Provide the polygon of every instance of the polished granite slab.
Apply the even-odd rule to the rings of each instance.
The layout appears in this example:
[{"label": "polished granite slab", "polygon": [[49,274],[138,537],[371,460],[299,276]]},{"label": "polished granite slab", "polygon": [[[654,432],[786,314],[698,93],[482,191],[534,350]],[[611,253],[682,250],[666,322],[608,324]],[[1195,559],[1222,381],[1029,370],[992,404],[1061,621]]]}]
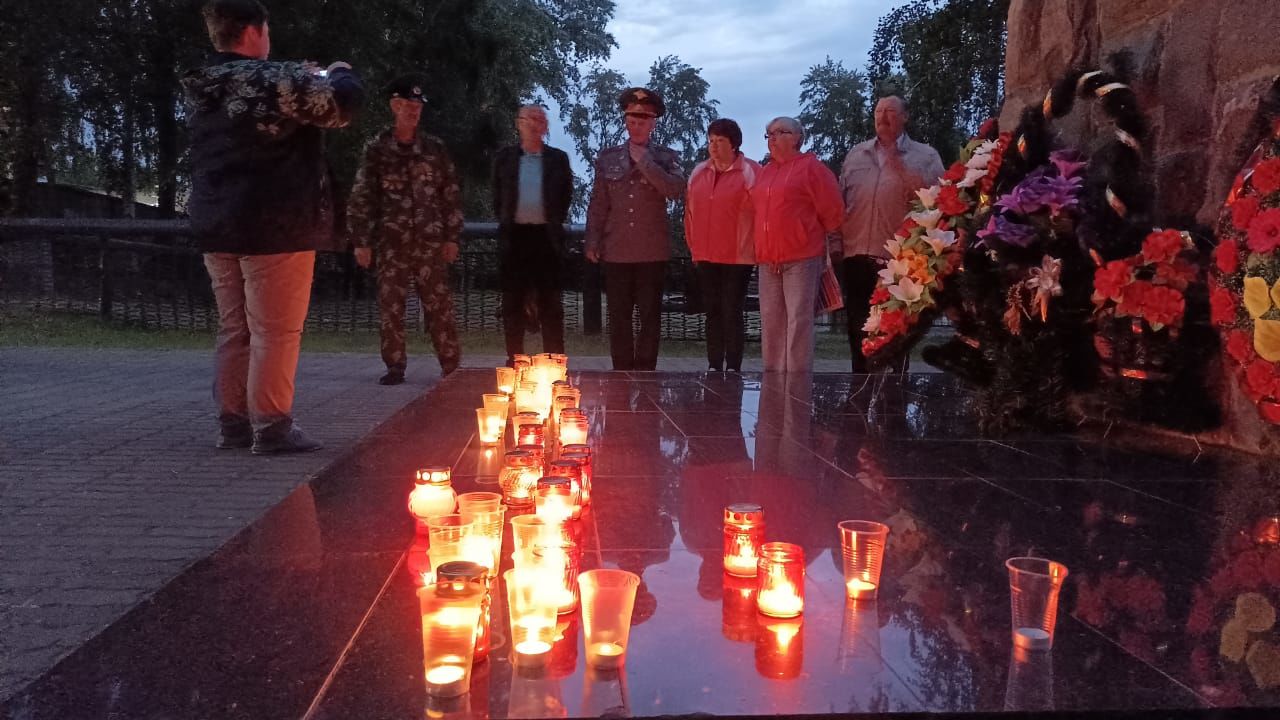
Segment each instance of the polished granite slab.
[{"label": "polished granite slab", "polygon": [[[1125,446],[1089,434],[982,438],[967,391],[943,375],[819,376],[622,373],[572,373],[590,418],[596,465],[594,503],[575,527],[584,567],[622,567],[642,576],[625,671],[609,674],[585,668],[577,616],[566,616],[550,669],[540,674],[515,673],[507,659],[504,593],[495,594],[492,657],[475,668],[471,693],[455,703],[428,702],[421,681],[422,650],[415,581],[425,562],[404,505],[412,470],[425,464],[452,463],[457,490],[493,489],[500,457],[475,443],[473,409],[492,384],[492,371],[462,370],[374,432],[360,447],[0,709],[0,718],[327,718],[648,716],[705,713],[720,715],[1092,713],[1099,717],[1280,716],[1280,631],[1253,616],[1242,638],[1232,619],[1241,594],[1274,606],[1280,599],[1280,489],[1269,461],[1212,451],[1188,454]],[[720,565],[721,508],[743,500],[764,505],[769,539],[799,543],[806,554],[806,611],[799,621],[768,620],[754,611],[751,585],[724,575]],[[1010,645],[1006,558],[1020,553],[1048,556],[1069,566],[1055,648],[1046,658],[1015,653]],[[852,605],[843,598],[836,522],[854,517],[884,521],[892,528],[879,601]]]}]

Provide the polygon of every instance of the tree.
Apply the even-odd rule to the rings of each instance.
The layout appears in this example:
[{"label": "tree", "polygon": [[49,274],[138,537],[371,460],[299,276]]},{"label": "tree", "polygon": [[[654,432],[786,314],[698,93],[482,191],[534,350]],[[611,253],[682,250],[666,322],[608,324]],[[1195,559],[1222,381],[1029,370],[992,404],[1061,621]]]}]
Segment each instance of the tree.
[{"label": "tree", "polygon": [[1003,91],[1004,58],[1009,0],[913,0],[880,18],[870,54],[867,74],[873,87],[882,92],[893,92],[894,81],[902,83],[896,90],[911,104],[912,131],[916,138],[936,147],[946,160],[953,159],[961,142],[974,132],[984,119],[997,114]]},{"label": "tree", "polygon": [[679,153],[686,175],[701,157],[705,157],[706,133],[708,125],[717,118],[719,101],[707,98],[709,83],[701,77],[699,68],[694,68],[684,63],[675,55],[661,57],[651,65],[647,87],[658,92],[664,100],[666,112],[654,130],[653,141],[671,148]]},{"label": "tree", "polygon": [[838,175],[844,158],[852,146],[874,134],[869,119],[866,78],[861,73],[845,68],[842,63],[827,57],[823,64],[812,66],[801,82],[799,120],[806,131],[812,151]]}]

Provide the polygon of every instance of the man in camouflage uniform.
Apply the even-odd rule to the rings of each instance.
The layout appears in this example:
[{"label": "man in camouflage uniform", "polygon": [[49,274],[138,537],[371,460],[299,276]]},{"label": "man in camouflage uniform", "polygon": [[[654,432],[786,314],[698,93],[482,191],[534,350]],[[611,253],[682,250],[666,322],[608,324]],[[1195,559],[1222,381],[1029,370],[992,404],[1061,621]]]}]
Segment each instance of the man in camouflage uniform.
[{"label": "man in camouflage uniform", "polygon": [[[671,253],[667,201],[681,196],[686,183],[676,152],[649,142],[658,119],[666,110],[660,94],[644,88],[628,88],[619,97],[620,108],[624,113],[628,142],[600,151],[594,165],[594,182],[588,210],[585,237],[585,255],[590,262],[604,262],[612,366],[616,370],[655,370],[659,349],[662,296],[666,265]],[[632,317],[638,308],[640,333],[633,335]]]},{"label": "man in camouflage uniform", "polygon": [[409,283],[414,281],[443,375],[451,373],[460,364],[460,352],[447,266],[458,258],[458,240],[463,227],[459,183],[442,141],[417,130],[424,101],[420,80],[413,76],[401,76],[387,88],[395,125],[371,141],[366,147],[348,206],[348,226],[359,266],[367,268],[375,252],[380,316],[381,354],[388,371],[379,380],[380,385],[402,384],[406,365],[404,318]]}]

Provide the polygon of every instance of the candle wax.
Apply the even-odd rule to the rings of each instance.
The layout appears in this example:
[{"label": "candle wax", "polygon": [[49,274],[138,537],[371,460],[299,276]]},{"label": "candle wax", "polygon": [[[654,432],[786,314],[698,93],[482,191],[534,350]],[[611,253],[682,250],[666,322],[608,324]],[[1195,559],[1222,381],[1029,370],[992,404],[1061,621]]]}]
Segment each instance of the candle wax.
[{"label": "candle wax", "polygon": [[625,657],[623,647],[616,643],[604,642],[592,644],[588,651],[588,656],[592,665],[600,669],[615,669],[620,667]]},{"label": "candle wax", "polygon": [[729,555],[724,558],[724,566],[726,571],[732,575],[742,577],[754,577],[757,573],[757,558],[751,547],[743,548],[748,552],[735,555]]},{"label": "candle wax", "polygon": [[550,643],[540,640],[526,640],[515,645],[515,650],[518,655],[540,655],[549,652],[552,647]]},{"label": "candle wax", "polygon": [[783,586],[774,588],[768,588],[760,591],[757,599],[758,609],[764,614],[775,617],[793,617],[800,614],[803,609],[803,601],[796,593],[793,587]]},{"label": "candle wax", "polygon": [[846,585],[848,596],[852,598],[868,598],[875,597],[878,586],[874,583],[859,578],[849,579]]},{"label": "candle wax", "polygon": [[1032,650],[1049,650],[1052,646],[1052,638],[1049,633],[1039,628],[1023,627],[1015,629],[1013,639],[1016,646]]}]

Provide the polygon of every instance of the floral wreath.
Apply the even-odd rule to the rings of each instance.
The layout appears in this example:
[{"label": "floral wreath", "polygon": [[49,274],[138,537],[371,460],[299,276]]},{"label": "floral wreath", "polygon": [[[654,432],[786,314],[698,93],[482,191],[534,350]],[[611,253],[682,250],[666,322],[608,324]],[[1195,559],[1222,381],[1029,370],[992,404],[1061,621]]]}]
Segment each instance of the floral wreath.
[{"label": "floral wreath", "polygon": [[1235,366],[1243,390],[1267,422],[1280,424],[1280,316],[1280,120],[1274,123],[1272,135],[1261,143],[1236,178],[1219,217],[1210,291],[1211,320],[1222,332],[1226,354]]},{"label": "floral wreath", "polygon": [[937,308],[937,296],[947,278],[960,267],[966,235],[972,230],[973,219],[990,205],[992,190],[1012,138],[1009,132],[991,140],[997,126],[989,119],[961,151],[959,158],[945,173],[938,184],[919,190],[902,225],[885,245],[891,258],[881,272],[870,300],[870,314],[862,330],[867,333],[862,343],[862,353],[870,359],[891,343],[905,339],[924,314]]}]

